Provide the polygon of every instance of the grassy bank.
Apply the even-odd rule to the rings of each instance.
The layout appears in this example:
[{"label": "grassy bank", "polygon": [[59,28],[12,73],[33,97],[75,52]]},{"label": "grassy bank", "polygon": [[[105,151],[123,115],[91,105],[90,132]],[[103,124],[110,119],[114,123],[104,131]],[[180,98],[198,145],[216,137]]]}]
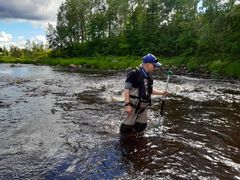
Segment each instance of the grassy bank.
[{"label": "grassy bank", "polygon": [[76,65],[80,65],[87,68],[98,69],[111,69],[115,70],[120,69],[125,69],[129,67],[135,67],[139,65],[140,63],[140,58],[138,57],[134,57],[130,56],[130,57],[126,56],[122,57],[105,56],[103,57],[88,57],[68,58],[54,58],[38,59],[32,60],[24,58],[1,57],[0,58],[0,63],[10,63],[31,64],[35,64],[48,65],[55,66],[57,65],[65,67],[70,65],[72,64]]},{"label": "grassy bank", "polygon": [[[121,57],[117,56],[84,57],[72,58],[56,58],[34,59],[35,60],[24,58],[15,58],[7,56],[7,57],[0,56],[0,63],[12,63],[31,64],[48,65],[55,66],[57,65],[65,67],[72,64],[86,68],[97,69],[102,69],[106,70],[109,69],[118,70],[137,67],[141,62],[141,57],[129,56],[125,56]],[[228,77],[240,78],[240,62],[238,61],[225,60],[219,59],[215,60],[207,59],[203,59],[195,57],[170,57],[172,58],[159,57],[159,61],[164,65],[173,66],[176,68],[185,66],[188,71],[193,72],[197,72],[199,73],[206,72],[215,77],[219,77],[223,76]]]},{"label": "grassy bank", "polygon": [[170,66],[182,67],[182,66],[186,67],[189,72],[203,73],[207,73],[212,77],[218,78],[223,77],[229,78],[231,77],[236,78],[240,78],[240,61],[238,60],[231,60],[231,58],[225,58],[227,59],[219,58],[213,58],[209,57],[205,58],[193,57],[172,57],[170,58],[163,58],[163,64],[166,64]]}]

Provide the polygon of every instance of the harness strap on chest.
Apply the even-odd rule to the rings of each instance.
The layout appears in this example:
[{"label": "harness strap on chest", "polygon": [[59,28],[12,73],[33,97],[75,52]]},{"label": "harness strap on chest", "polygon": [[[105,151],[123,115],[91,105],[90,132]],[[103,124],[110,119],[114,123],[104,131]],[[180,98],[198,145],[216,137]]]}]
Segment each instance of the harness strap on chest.
[{"label": "harness strap on chest", "polygon": [[[143,70],[139,69],[136,69],[135,72],[137,76],[138,83],[138,87],[139,91],[138,96],[130,95],[130,98],[137,99],[137,102],[135,106],[132,106],[136,108],[135,113],[140,113],[144,111],[147,106],[151,106],[151,99],[152,89],[153,81],[151,77],[148,77],[147,80],[147,89],[144,83],[144,78],[141,71]],[[141,111],[141,112],[138,111],[141,105],[141,101],[143,103],[148,103],[148,105],[144,108]]]}]

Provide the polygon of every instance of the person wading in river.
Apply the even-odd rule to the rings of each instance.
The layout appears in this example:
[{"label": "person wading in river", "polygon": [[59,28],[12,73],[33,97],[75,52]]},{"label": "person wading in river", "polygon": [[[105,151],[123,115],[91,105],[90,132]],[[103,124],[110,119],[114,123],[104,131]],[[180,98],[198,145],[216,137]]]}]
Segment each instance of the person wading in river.
[{"label": "person wading in river", "polygon": [[125,81],[124,95],[125,101],[125,111],[127,114],[126,118],[123,121],[120,127],[120,134],[125,135],[133,133],[137,133],[137,134],[141,133],[146,129],[147,125],[147,107],[151,106],[151,95],[167,95],[167,92],[161,92],[157,90],[153,89],[153,80],[151,76],[155,68],[160,68],[161,64],[160,64],[155,56],[151,54],[146,54],[142,59],[142,63],[139,68],[136,69],[129,72]]}]

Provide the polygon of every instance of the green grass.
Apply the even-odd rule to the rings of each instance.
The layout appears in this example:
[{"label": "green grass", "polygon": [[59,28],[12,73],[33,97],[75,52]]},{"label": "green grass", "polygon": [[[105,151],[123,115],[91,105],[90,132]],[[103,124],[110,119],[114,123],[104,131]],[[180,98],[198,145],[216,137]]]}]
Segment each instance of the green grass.
[{"label": "green grass", "polygon": [[192,57],[192,58],[188,60],[187,67],[190,71],[195,71],[199,69],[200,67],[199,63],[200,63],[197,58]]},{"label": "green grass", "polygon": [[184,64],[187,64],[188,60],[184,57],[178,56],[177,57],[173,57],[169,58],[160,57],[159,60],[162,64],[166,64],[170,66],[180,66]]},{"label": "green grass", "polygon": [[15,63],[26,64],[30,64],[34,62],[30,59],[20,58],[15,58],[7,56],[0,56],[0,63]]},{"label": "green grass", "polygon": [[214,74],[222,74],[224,69],[226,65],[226,62],[220,60],[216,60],[208,63],[208,68],[210,71],[211,72]]},{"label": "green grass", "polygon": [[211,73],[216,76],[218,76],[222,75],[228,77],[233,77],[240,78],[240,62],[225,60],[216,60],[208,63],[208,68]]},{"label": "green grass", "polygon": [[227,64],[225,68],[224,69],[224,74],[227,76],[231,76],[235,77],[240,78],[240,62],[235,62]]},{"label": "green grass", "polygon": [[53,58],[39,60],[35,63],[53,65],[68,66],[71,64],[84,66],[85,67],[95,69],[123,69],[131,67],[135,67],[139,65],[141,61],[139,58],[133,57],[114,57],[109,56],[105,57],[87,57],[71,58],[67,59],[57,58],[53,59]]},{"label": "green grass", "polygon": [[35,60],[31,60],[22,58],[4,57],[0,57],[0,63],[15,63],[28,64],[30,63],[35,64],[56,66],[57,65],[65,67],[71,65],[69,64],[79,65],[83,66],[87,68],[98,69],[111,69],[118,70],[125,69],[130,67],[132,68],[137,67],[141,63],[141,59],[140,57],[130,56],[124,56],[120,57],[112,56],[107,56],[101,57],[103,56],[99,56],[97,57],[88,57],[68,58],[46,58]]},{"label": "green grass", "polygon": [[[106,56],[88,57],[66,58],[45,58],[33,60],[24,58],[15,58],[7,56],[0,56],[0,63],[12,63],[31,64],[48,65],[55,66],[57,65],[65,67],[69,66],[70,64],[79,65],[83,66],[85,68],[96,69],[109,70],[107,69],[116,70],[121,70],[129,68],[134,68],[138,66],[141,62],[141,57],[133,56]],[[180,56],[176,57],[170,57],[172,58],[160,57],[158,58],[161,63],[165,65],[178,67],[183,65],[187,67],[191,71],[196,71],[203,67],[207,70],[210,71],[213,76],[218,77],[222,76],[240,78],[240,62],[234,61],[229,59],[225,60],[220,59],[214,60],[209,59],[207,60],[202,58],[196,57],[187,57]]]}]

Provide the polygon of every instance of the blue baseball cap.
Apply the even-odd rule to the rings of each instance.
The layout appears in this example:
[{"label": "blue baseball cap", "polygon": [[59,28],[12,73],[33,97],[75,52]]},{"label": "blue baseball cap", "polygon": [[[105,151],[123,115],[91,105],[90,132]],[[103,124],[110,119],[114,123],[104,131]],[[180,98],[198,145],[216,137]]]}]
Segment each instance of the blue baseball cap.
[{"label": "blue baseball cap", "polygon": [[146,55],[142,58],[142,63],[149,63],[153,64],[155,68],[158,68],[162,66],[162,64],[158,62],[157,58],[153,55],[150,53]]}]

